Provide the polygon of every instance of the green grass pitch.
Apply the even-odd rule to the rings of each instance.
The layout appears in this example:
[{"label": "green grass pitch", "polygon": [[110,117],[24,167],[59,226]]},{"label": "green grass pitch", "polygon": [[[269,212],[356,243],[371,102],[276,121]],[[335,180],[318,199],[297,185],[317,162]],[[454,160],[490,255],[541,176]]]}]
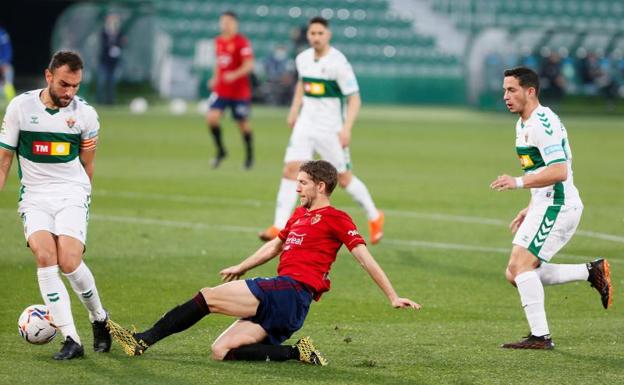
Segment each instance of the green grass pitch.
[{"label": "green grass pitch", "polygon": [[[250,384],[624,384],[624,307],[622,301],[624,258],[623,154],[624,132],[620,117],[562,115],[570,136],[574,159],[575,180],[586,206],[579,231],[553,262],[580,263],[602,255],[611,261],[615,294],[613,309],[603,310],[596,292],[584,282],[546,288],[547,313],[556,348],[551,352],[507,351],[497,345],[521,338],[528,330],[516,291],[503,277],[512,238],[506,224],[529,200],[529,191],[493,192],[487,186],[499,173],[520,174],[514,151],[514,116],[457,109],[380,107],[365,106],[354,129],[352,152],[355,173],[367,184],[379,207],[386,211],[386,238],[371,250],[400,293],[424,305],[420,312],[392,309],[378,288],[343,248],[332,271],[333,290],[312,306],[305,325],[292,339],[309,334],[331,362],[324,369],[295,363],[223,363],[210,360],[210,344],[233,320],[213,314],[188,331],[165,339],[141,357],[129,358],[115,345],[110,354],[94,354],[90,348],[92,337],[86,312],[70,290],[75,321],[87,349],[85,359],[55,363],[50,356],[59,349],[60,338],[45,346],[30,346],[17,335],[16,320],[24,307],[42,302],[36,282],[34,260],[25,244],[16,210],[18,184],[15,170],[0,197],[0,288],[4,304],[0,309],[0,384]],[[242,171],[242,145],[236,128],[229,119],[224,122],[225,138],[230,154],[220,170],[210,170],[209,162],[214,151],[202,117],[194,113],[173,117],[163,107],[141,116],[131,115],[124,109],[100,109],[101,131],[96,166],[86,261],[94,273],[103,302],[115,321],[141,329],[151,325],[163,312],[191,297],[199,288],[219,284],[218,271],[246,257],[260,245],[255,233],[271,223],[288,133],[285,110],[256,107],[252,121],[256,136],[257,163],[252,172]],[[336,190],[332,203],[350,213],[364,234],[367,230],[365,215],[342,190]],[[274,260],[247,276],[271,276],[276,272]]]}]

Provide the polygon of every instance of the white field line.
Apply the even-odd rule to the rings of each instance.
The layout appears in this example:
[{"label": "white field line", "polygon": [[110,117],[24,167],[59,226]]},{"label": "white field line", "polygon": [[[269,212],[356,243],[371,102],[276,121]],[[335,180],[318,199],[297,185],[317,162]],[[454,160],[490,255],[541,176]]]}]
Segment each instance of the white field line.
[{"label": "white field line", "polygon": [[[151,225],[189,229],[194,230],[206,230],[241,233],[241,232],[252,233],[256,233],[261,230],[260,228],[226,225],[196,223],[198,222],[178,221],[164,220],[158,219],[94,214],[89,218],[98,221],[132,224]],[[415,248],[434,249],[479,252],[503,254],[510,254],[511,246],[508,248],[491,247],[454,243],[424,241],[418,240],[410,240],[384,239],[382,244],[400,248]],[[588,261],[593,257],[568,254],[557,254],[557,257],[577,261]]]},{"label": "white field line", "polygon": [[[257,233],[263,229],[253,227],[217,224],[208,224],[196,222],[168,220],[141,217],[112,215],[90,214],[90,220],[95,221],[140,225],[150,225],[195,230],[208,230],[225,232],[244,233]],[[430,249],[451,250],[475,252],[502,254],[510,254],[511,246],[507,248],[501,247],[492,247],[457,243],[437,242],[418,240],[405,240],[384,238],[381,244],[399,248],[417,248]],[[594,257],[568,254],[557,254],[558,259],[562,258],[572,261],[580,262],[592,259]],[[15,210],[9,209],[0,209],[0,212],[6,213],[10,212],[15,213]],[[610,261],[618,263],[621,261],[611,258]]]},{"label": "white field line", "polygon": [[[98,195],[133,199],[148,199],[153,200],[186,203],[227,204],[232,205],[258,207],[275,204],[273,202],[251,199],[223,198],[224,197],[202,197],[173,194],[172,195],[155,193],[123,192],[115,192],[104,190],[97,190],[94,195]],[[396,210],[388,209],[383,211],[391,216],[458,223],[465,223],[496,226],[507,226],[509,222],[500,219],[471,216],[454,215],[439,213],[427,213],[405,210]],[[620,243],[624,243],[624,236],[610,234],[584,230],[577,230],[575,235],[591,238],[605,240]],[[351,211],[360,209],[355,207],[344,207],[344,209]]]}]

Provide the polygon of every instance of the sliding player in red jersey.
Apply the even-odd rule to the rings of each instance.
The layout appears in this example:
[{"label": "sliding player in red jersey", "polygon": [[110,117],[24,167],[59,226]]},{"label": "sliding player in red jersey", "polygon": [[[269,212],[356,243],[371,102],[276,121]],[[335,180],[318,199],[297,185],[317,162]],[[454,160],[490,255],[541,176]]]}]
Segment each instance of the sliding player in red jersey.
[{"label": "sliding player in red jersey", "polygon": [[[331,206],[329,197],[337,183],[337,171],[330,163],[320,160],[305,163],[300,167],[297,190],[301,203],[277,237],[259,248],[255,253],[237,265],[223,269],[220,273],[225,283],[213,288],[204,288],[191,300],[170,310],[148,330],[133,334],[113,322],[109,324],[113,338],[121,344],[128,355],[140,355],[149,347],[167,336],[185,330],[210,313],[219,313],[239,318],[215,340],[212,346],[212,357],[217,360],[261,360],[282,361],[293,359],[316,365],[326,365],[328,360],[313,346],[309,337],[302,338],[293,346],[281,344],[302,327],[312,299],[318,301],[324,292],[330,289],[329,272],[340,248],[344,244],[385,294],[393,307],[420,309],[420,305],[409,299],[399,297],[385,273],[372,256],[349,215]],[[245,273],[255,267],[263,264],[279,255],[278,276],[271,278],[257,278],[238,280]]]}]

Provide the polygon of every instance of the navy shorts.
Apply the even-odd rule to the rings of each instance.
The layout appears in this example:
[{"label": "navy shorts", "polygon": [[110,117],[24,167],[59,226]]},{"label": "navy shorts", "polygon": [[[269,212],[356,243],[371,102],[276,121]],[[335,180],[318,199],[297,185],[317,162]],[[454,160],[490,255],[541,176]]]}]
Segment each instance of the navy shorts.
[{"label": "navy shorts", "polygon": [[232,112],[232,116],[236,121],[246,120],[249,118],[251,110],[251,104],[250,100],[245,99],[241,100],[230,99],[219,97],[216,93],[212,93],[209,99],[209,109],[218,109],[222,111],[226,110],[229,106]]},{"label": "navy shorts", "polygon": [[312,299],[312,293],[301,283],[289,277],[279,276],[272,278],[254,278],[245,280],[250,290],[260,302],[256,315],[244,319],[260,325],[268,334],[266,342],[277,346],[289,338],[292,334],[301,328],[307,315]]}]

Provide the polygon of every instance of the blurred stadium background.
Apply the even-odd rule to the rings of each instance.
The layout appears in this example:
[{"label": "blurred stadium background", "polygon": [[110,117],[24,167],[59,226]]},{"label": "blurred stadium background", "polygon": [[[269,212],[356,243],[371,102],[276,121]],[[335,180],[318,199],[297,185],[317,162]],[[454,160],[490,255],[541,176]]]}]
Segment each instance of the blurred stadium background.
[{"label": "blurred stadium background", "polygon": [[87,62],[83,92],[87,98],[94,94],[97,81],[100,35],[107,13],[120,14],[122,31],[127,39],[122,54],[122,64],[118,74],[121,101],[138,92],[151,97],[196,100],[207,97],[206,81],[210,74],[214,60],[212,40],[218,33],[218,17],[224,10],[232,10],[240,16],[240,31],[251,39],[256,55],[254,78],[256,102],[287,104],[293,80],[293,58],[306,44],[304,32],[306,20],[318,14],[330,20],[334,34],[333,44],[348,56],[360,81],[364,101],[368,103],[470,105],[485,108],[503,108],[500,98],[500,79],[502,69],[523,64],[535,69],[542,75],[544,96],[556,103],[564,99],[588,103],[605,101],[609,109],[614,110],[624,97],[624,1],[618,0],[528,0],[520,2],[509,0],[397,0],[287,1],[243,0],[235,2],[192,0],[163,1],[67,2],[47,2],[59,13],[51,33],[51,50],[70,48],[82,52]]}]

